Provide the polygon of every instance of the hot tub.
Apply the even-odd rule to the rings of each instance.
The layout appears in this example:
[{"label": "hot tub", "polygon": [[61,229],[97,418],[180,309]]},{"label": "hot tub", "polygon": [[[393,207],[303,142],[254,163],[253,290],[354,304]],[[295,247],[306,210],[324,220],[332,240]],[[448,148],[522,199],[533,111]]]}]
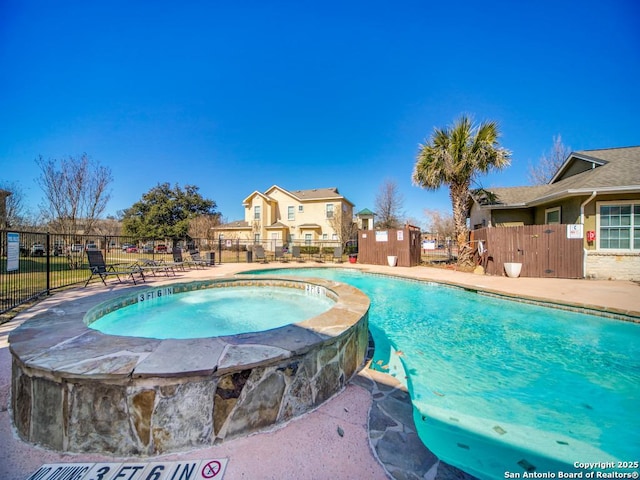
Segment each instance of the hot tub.
[{"label": "hot tub", "polygon": [[[156,288],[133,287],[116,296],[109,292],[64,292],[42,302],[21,315],[29,318],[9,336],[12,358],[12,413],[16,430],[24,440],[59,451],[104,453],[116,455],[152,455],[208,446],[278,425],[315,408],[341,390],[362,364],[368,341],[368,297],[353,287],[329,280],[315,279],[249,277],[238,277],[166,285]],[[181,339],[162,339],[108,335],[92,329],[86,325],[106,313],[138,301],[173,292],[222,287],[228,288],[260,286],[299,289],[310,295],[326,295],[336,303],[326,312],[300,322],[264,331],[227,336]]]}]

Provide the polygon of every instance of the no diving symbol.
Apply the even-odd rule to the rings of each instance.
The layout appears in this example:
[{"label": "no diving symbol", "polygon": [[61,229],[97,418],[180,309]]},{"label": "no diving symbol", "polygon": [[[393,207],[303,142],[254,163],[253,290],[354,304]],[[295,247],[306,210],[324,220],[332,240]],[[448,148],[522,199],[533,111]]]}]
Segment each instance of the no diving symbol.
[{"label": "no diving symbol", "polygon": [[219,473],[221,469],[221,465],[219,461],[213,460],[204,465],[202,469],[202,476],[207,479],[213,478]]}]

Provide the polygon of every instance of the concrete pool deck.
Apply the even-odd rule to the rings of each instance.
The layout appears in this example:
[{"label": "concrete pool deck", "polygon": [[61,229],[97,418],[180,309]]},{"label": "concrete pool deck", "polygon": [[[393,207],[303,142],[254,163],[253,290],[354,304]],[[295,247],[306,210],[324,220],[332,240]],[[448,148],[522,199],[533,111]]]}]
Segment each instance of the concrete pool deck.
[{"label": "concrete pool deck", "polygon": [[[314,411],[276,430],[229,441],[217,446],[158,457],[145,457],[143,461],[164,461],[219,458],[227,458],[228,462],[224,478],[228,480],[244,478],[293,478],[300,479],[333,478],[347,479],[422,478],[436,479],[463,478],[461,472],[438,462],[421,444],[415,435],[408,396],[392,377],[365,370],[355,377],[343,391]],[[151,276],[147,284],[155,286],[169,281],[213,278],[251,269],[291,267],[338,266],[441,282],[536,300],[603,309],[615,314],[640,317],[640,285],[634,282],[582,280],[517,278],[485,276],[427,267],[412,268],[342,264],[317,264],[313,262],[298,264],[273,262],[269,264],[227,264],[205,269],[182,272],[176,277]],[[27,312],[0,327],[0,478],[7,480],[22,480],[44,463],[55,463],[116,461],[111,456],[63,454],[35,447],[18,439],[13,429],[8,408],[11,377],[11,357],[7,342],[8,333],[29,316]],[[89,294],[106,289],[101,283],[92,283],[89,287],[54,294],[63,295]],[[107,289],[122,290],[127,286],[110,283]]]}]

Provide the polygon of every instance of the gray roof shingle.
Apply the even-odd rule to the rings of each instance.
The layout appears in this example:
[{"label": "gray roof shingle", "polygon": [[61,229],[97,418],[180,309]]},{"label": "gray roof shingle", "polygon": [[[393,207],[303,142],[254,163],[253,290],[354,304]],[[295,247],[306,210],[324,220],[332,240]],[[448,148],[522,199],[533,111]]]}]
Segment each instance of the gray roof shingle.
[{"label": "gray roof shingle", "polygon": [[624,147],[607,149],[578,151],[571,154],[561,169],[573,161],[595,161],[595,168],[562,179],[546,185],[518,187],[507,187],[487,189],[495,196],[495,203],[490,203],[475,195],[475,200],[483,206],[488,205],[500,207],[532,206],[556,198],[588,193],[592,191],[626,191],[635,190],[640,191],[640,147]]}]

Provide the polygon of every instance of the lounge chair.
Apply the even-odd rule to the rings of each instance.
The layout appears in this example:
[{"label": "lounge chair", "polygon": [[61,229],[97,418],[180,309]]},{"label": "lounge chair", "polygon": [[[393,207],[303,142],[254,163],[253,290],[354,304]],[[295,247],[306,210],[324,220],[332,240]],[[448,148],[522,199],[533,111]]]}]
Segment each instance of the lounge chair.
[{"label": "lounge chair", "polygon": [[169,274],[175,275],[175,271],[172,265],[162,261],[147,259],[141,259],[137,264],[143,272],[148,271],[152,272],[155,277],[156,272],[163,272],[167,276],[171,275]]},{"label": "lounge chair", "polygon": [[145,281],[143,270],[137,265],[106,265],[104,258],[101,250],[87,250],[87,256],[91,273],[85,284],[85,288],[94,276],[98,275],[106,287],[106,278],[109,276],[116,276],[118,282],[122,282],[121,276],[126,278],[129,277],[135,285],[136,283],[135,275],[139,275],[143,282]]},{"label": "lounge chair", "polygon": [[333,257],[333,261],[337,263],[341,263],[343,261],[342,256],[342,247],[336,247],[334,248]]},{"label": "lounge chair", "polygon": [[304,263],[304,260],[301,255],[301,251],[300,246],[293,246],[292,249],[292,258],[295,259],[296,259],[296,261],[300,263]]},{"label": "lounge chair", "polygon": [[184,271],[186,266],[182,256],[182,251],[180,247],[174,246],[172,249],[172,253],[173,261],[170,265],[174,268],[179,268],[183,270]]},{"label": "lounge chair", "polygon": [[172,251],[173,259],[173,266],[182,268],[184,270],[186,267],[203,268],[209,264],[201,259],[196,251],[189,251],[189,258],[184,258],[182,254],[182,249],[178,247],[174,247]]},{"label": "lounge chair", "polygon": [[283,247],[275,247],[275,259],[285,263],[289,261],[288,260],[285,255],[285,252]]},{"label": "lounge chair", "polygon": [[200,253],[196,250],[191,250],[190,252],[189,250],[190,259],[189,263],[202,268],[209,266],[214,266],[215,262],[212,264],[208,261],[201,258]]},{"label": "lounge chair", "polygon": [[260,245],[255,245],[254,248],[255,260],[261,263],[268,263],[268,262],[264,248]]}]

